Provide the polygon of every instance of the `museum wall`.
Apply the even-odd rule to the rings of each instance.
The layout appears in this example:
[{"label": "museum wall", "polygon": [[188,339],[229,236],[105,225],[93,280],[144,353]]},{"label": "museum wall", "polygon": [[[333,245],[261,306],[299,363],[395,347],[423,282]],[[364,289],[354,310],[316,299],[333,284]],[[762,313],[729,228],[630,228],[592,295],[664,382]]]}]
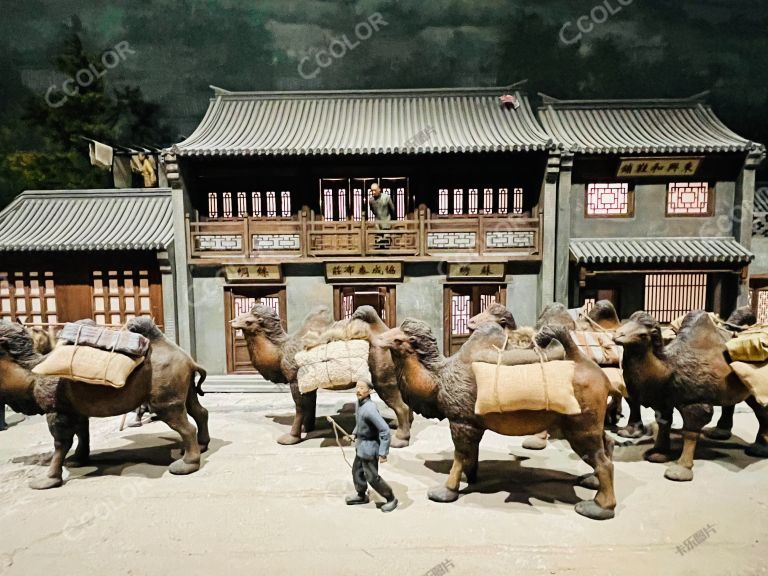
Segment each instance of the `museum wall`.
[{"label": "museum wall", "polygon": [[214,276],[193,278],[193,283],[195,314],[196,357],[198,362],[207,368],[208,374],[226,374],[226,347],[225,324],[224,291],[225,278],[220,274]]}]

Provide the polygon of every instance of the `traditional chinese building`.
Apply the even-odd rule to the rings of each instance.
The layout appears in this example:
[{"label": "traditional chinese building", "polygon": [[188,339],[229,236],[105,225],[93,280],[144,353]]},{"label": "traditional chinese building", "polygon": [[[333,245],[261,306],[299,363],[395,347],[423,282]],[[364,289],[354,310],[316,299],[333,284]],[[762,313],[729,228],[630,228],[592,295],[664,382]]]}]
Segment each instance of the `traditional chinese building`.
[{"label": "traditional chinese building", "polygon": [[[532,322],[541,304],[552,299],[554,250],[553,219],[547,232],[546,205],[554,206],[556,177],[546,178],[552,146],[524,96],[502,88],[476,89],[260,93],[232,93],[217,89],[202,123],[186,140],[174,146],[165,160],[169,181],[184,203],[189,288],[181,288],[192,300],[186,336],[201,361],[215,372],[252,371],[241,339],[228,328],[227,320],[250,308],[256,299],[275,307],[293,330],[314,305],[327,304],[337,319],[347,317],[358,305],[371,304],[391,326],[411,315],[431,322],[446,353],[456,349],[468,337],[467,320],[491,301],[506,303],[523,322]],[[378,229],[368,208],[368,190],[375,181],[392,200],[397,215],[389,228]]]},{"label": "traditional chinese building", "polygon": [[763,146],[744,139],[727,128],[700,97],[675,100],[590,101],[563,101],[544,96],[538,115],[547,133],[563,148],[558,185],[557,259],[555,279],[555,299],[576,306],[604,298],[612,300],[623,317],[643,308],[665,323],[691,309],[704,308],[726,315],[739,303],[748,302],[748,267],[754,256],[749,249],[752,241],[752,210],[755,187],[755,170],[765,155]]},{"label": "traditional chinese building", "polygon": [[754,203],[752,249],[755,255],[755,260],[750,267],[751,304],[757,313],[758,322],[768,324],[768,183],[763,183],[756,188]]}]

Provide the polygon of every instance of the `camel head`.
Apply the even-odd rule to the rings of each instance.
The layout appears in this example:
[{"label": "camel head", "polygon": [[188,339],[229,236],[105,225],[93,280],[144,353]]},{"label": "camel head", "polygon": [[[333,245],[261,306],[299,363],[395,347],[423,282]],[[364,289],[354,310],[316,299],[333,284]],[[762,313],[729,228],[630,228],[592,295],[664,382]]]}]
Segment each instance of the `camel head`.
[{"label": "camel head", "polygon": [[19,364],[27,368],[31,368],[40,361],[40,355],[35,349],[35,344],[33,338],[27,330],[20,324],[5,322],[0,322],[0,359],[7,359]]},{"label": "camel head", "polygon": [[230,321],[230,325],[236,329],[240,329],[246,337],[251,336],[265,336],[271,340],[283,337],[285,333],[280,322],[279,316],[272,308],[259,304],[253,306],[250,312],[243,314]]},{"label": "camel head", "polygon": [[754,310],[749,306],[743,306],[738,308],[732,312],[725,323],[731,327],[740,327],[749,326],[757,323],[757,319]]},{"label": "camel head", "polygon": [[400,327],[395,327],[379,335],[374,339],[375,345],[384,348],[389,349],[403,356],[411,355],[415,353],[414,344],[415,338],[404,333]]},{"label": "camel head", "polygon": [[470,330],[476,330],[480,324],[492,322],[498,324],[503,327],[511,330],[515,330],[517,326],[514,318],[512,314],[504,305],[497,303],[493,303],[482,312],[469,319],[467,325]]},{"label": "camel head", "polygon": [[575,322],[565,305],[556,302],[547,305],[542,311],[537,320],[535,327],[538,330],[548,324],[559,324],[564,326],[571,330],[575,330],[576,326]]},{"label": "camel head", "polygon": [[404,356],[417,355],[422,362],[431,363],[442,358],[438,348],[437,341],[429,325],[425,322],[411,318],[405,318],[399,328],[393,328],[378,336],[377,345],[391,350]]},{"label": "camel head", "polygon": [[653,348],[655,350],[660,350],[663,346],[663,341],[661,335],[661,329],[659,324],[654,317],[643,311],[639,311],[632,314],[627,322],[618,328],[614,336],[614,342],[626,348],[631,347]]}]

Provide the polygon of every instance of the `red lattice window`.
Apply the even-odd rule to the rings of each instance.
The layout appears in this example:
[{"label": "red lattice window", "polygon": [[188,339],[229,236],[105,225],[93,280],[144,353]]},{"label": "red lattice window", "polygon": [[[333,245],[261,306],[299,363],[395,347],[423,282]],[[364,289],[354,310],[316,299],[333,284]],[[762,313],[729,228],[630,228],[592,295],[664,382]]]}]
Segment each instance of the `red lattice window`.
[{"label": "red lattice window", "polygon": [[645,310],[652,315],[660,322],[670,322],[676,318],[694,310],[706,308],[707,274],[685,273],[666,273],[664,274],[649,274],[645,276]]},{"label": "red lattice window", "polygon": [[757,324],[768,324],[768,289],[763,289],[757,291],[756,307]]},{"label": "red lattice window", "polygon": [[586,208],[586,216],[618,217],[631,215],[631,196],[628,183],[595,183],[588,185],[587,189]]},{"label": "red lattice window", "polygon": [[687,215],[694,216],[706,216],[711,214],[711,190],[708,183],[704,182],[685,182],[683,183],[669,183],[668,188],[666,214],[669,215],[683,216]]},{"label": "red lattice window", "polygon": [[46,271],[42,272],[33,271],[27,272],[8,272],[0,271],[0,321],[20,321],[29,325],[57,324],[57,312],[53,272]]},{"label": "red lattice window", "polygon": [[102,271],[93,271],[93,303],[94,319],[98,324],[120,326],[129,320],[138,316],[152,316],[151,306],[149,272],[145,270],[116,270]]},{"label": "red lattice window", "polygon": [[455,294],[451,296],[451,333],[456,336],[469,335],[468,322],[471,316],[471,296]]}]

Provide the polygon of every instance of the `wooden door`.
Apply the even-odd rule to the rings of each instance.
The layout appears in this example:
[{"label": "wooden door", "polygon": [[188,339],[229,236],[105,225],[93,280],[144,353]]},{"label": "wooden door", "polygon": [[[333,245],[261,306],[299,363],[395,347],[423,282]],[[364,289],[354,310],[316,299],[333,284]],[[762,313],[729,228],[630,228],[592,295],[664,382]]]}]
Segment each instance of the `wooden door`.
[{"label": "wooden door", "polygon": [[373,307],[385,323],[390,327],[396,326],[396,290],[394,286],[334,286],[334,319],[337,320],[349,318],[358,306],[369,305]]},{"label": "wooden door", "polygon": [[468,322],[471,317],[481,312],[490,305],[494,303],[506,304],[506,285],[485,284],[477,285],[449,285],[444,288],[444,354],[450,355],[456,352],[466,342],[470,335]]},{"label": "wooden door", "polygon": [[287,329],[287,317],[285,291],[285,287],[241,286],[234,286],[225,288],[225,327],[227,351],[227,373],[257,373],[250,360],[246,342],[240,330],[235,330],[230,326],[229,321],[242,314],[249,312],[254,305],[258,303],[269,307],[275,310],[279,316],[284,329]]}]

